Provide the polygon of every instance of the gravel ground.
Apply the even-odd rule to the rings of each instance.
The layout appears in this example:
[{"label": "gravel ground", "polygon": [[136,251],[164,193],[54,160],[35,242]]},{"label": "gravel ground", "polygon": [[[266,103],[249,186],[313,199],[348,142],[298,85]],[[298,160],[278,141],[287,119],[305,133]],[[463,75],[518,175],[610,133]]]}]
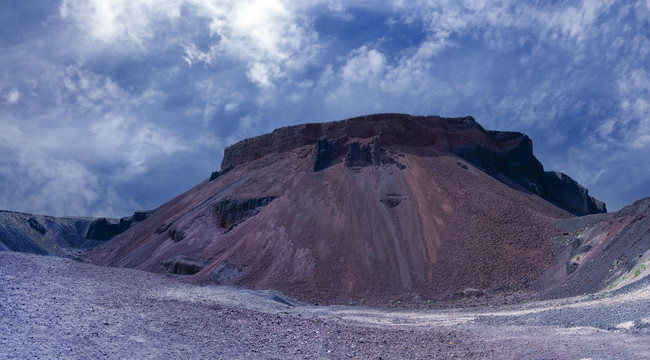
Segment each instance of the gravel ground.
[{"label": "gravel ground", "polygon": [[65,259],[20,253],[0,252],[0,358],[100,358],[121,359],[172,358],[222,358],[303,359],[322,358],[399,359],[450,358],[643,359],[650,355],[650,337],[647,332],[650,321],[650,290],[647,284],[608,296],[575,298],[504,306],[500,308],[421,310],[339,306],[312,306],[296,303],[275,292],[261,292],[225,287],[201,287],[184,284],[166,277],[130,269],[98,267]]}]

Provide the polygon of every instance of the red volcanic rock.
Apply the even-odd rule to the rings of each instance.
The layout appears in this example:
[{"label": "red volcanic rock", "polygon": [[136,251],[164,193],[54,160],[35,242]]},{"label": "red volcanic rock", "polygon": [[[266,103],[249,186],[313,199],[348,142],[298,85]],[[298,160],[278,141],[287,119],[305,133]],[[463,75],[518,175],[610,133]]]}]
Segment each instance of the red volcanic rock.
[{"label": "red volcanic rock", "polygon": [[[191,283],[222,282],[253,288],[272,288],[306,301],[342,303],[354,299],[368,303],[383,303],[396,299],[434,299],[471,288],[479,291],[507,287],[518,287],[536,278],[551,265],[552,249],[548,239],[559,232],[554,220],[573,216],[540,197],[547,195],[543,169],[533,155],[531,139],[520,133],[486,131],[471,118],[422,117],[397,114],[381,114],[328,123],[292,126],[240,142],[226,149],[221,172],[157,209],[150,217],[88,254],[91,262],[165,273],[163,266],[179,256],[208,260],[199,272],[187,278]],[[584,192],[584,204],[596,203]],[[181,239],[172,237],[169,229],[184,235]],[[228,276],[224,277],[224,264],[228,264]]]}]

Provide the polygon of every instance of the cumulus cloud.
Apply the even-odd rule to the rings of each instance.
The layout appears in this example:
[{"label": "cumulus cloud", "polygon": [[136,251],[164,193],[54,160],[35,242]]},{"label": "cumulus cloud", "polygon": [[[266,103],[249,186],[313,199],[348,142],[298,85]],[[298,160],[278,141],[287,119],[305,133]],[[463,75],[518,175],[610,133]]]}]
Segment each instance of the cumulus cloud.
[{"label": "cumulus cloud", "polygon": [[[89,36],[108,45],[139,49],[151,47],[160,47],[162,42],[168,42],[167,46],[177,46],[183,49],[185,62],[190,66],[199,63],[213,65],[221,61],[235,61],[246,64],[248,80],[263,88],[269,88],[293,71],[301,71],[314,62],[319,51],[317,32],[312,29],[309,17],[302,13],[303,9],[297,3],[281,0],[212,1],[206,0],[168,0],[162,1],[140,0],[122,0],[92,1],[64,0],[59,11],[61,18],[72,18],[78,27],[88,32]],[[205,40],[205,33],[193,31],[170,37],[162,37],[170,28],[188,19],[198,20],[196,24],[204,26],[210,38]]]},{"label": "cumulus cloud", "polygon": [[217,42],[214,53],[220,53],[247,64],[247,75],[252,82],[263,88],[271,87],[275,81],[284,77],[288,72],[299,71],[314,62],[319,50],[317,34],[311,27],[308,17],[300,13],[299,8],[290,2],[275,0],[254,0],[245,1],[224,2],[223,6],[201,3],[196,4],[211,18],[209,27],[211,36]]}]

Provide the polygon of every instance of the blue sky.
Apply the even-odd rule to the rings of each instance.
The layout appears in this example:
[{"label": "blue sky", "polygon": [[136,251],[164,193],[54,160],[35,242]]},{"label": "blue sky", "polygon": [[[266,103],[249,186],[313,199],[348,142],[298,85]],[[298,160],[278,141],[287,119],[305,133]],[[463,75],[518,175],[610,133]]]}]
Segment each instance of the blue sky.
[{"label": "blue sky", "polygon": [[0,1],[0,209],[57,215],[125,216],[137,209],[153,209],[208,177],[220,164],[224,148],[237,141],[287,125],[337,120],[370,113],[399,112],[422,115],[473,116],[487,129],[522,131],[533,139],[535,153],[547,170],[564,171],[584,185],[612,211],[650,193],[650,1],[615,1],[530,2],[510,1],[440,1],[124,0]]}]

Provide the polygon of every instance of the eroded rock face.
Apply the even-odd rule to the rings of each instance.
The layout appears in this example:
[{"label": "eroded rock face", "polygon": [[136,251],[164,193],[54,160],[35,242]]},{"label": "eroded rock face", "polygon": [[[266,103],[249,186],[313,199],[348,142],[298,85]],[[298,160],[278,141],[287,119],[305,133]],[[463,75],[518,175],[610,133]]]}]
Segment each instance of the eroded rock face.
[{"label": "eroded rock face", "polygon": [[34,217],[30,217],[28,221],[28,222],[30,226],[41,234],[45,234],[46,230],[44,226],[35,218]]},{"label": "eroded rock face", "polygon": [[476,167],[512,187],[520,187],[537,195],[576,215],[606,212],[605,204],[591,197],[585,189],[567,175],[544,171],[542,164],[534,157],[532,142],[527,135],[517,132],[484,130],[472,117],[446,118],[435,116],[414,116],[402,114],[376,114],[335,122],[316,124],[306,124],[282,128],[268,134],[245,140],[226,148],[222,165],[224,169],[251,161],[273,153],[282,153],[306,145],[315,144],[313,171],[320,171],[345,153],[345,165],[351,168],[385,164],[395,164],[400,168],[404,168],[397,158],[388,154],[386,148],[397,146],[432,148],[439,151],[452,153],[462,158]]},{"label": "eroded rock face", "polygon": [[404,199],[404,198],[401,194],[397,194],[389,193],[390,194],[385,194],[380,200],[384,205],[390,208],[393,208],[399,205]]},{"label": "eroded rock face", "polygon": [[534,156],[532,142],[526,135],[519,133],[490,131],[486,133],[497,142],[497,147],[484,146],[468,147],[454,152],[476,167],[496,178],[501,180],[503,174],[527,190],[578,216],[607,212],[605,204],[589,195],[587,190],[566,174],[552,171],[545,171],[542,165]]},{"label": "eroded rock face", "polygon": [[[210,265],[212,260],[208,259],[183,255],[178,255],[171,260],[161,262],[161,265],[167,272],[178,275],[194,275],[200,272]],[[224,261],[220,263],[209,272],[208,279],[211,282],[220,285],[225,285],[229,284],[240,275],[240,271],[233,266]]]},{"label": "eroded rock face", "polygon": [[104,218],[100,218],[92,222],[89,229],[87,234],[87,238],[95,240],[100,240],[104,241],[109,239],[122,232],[120,228],[119,220],[115,219]]},{"label": "eroded rock face", "polygon": [[344,147],[341,145],[347,141],[346,137],[335,140],[329,140],[325,137],[323,137],[318,140],[316,144],[316,148],[314,154],[314,158],[313,171],[320,171],[329,166],[332,161],[340,156],[344,153]]},{"label": "eroded rock face", "polygon": [[217,225],[222,229],[228,231],[238,224],[255,215],[261,211],[261,209],[275,199],[275,197],[260,197],[262,198],[242,199],[232,199],[222,200],[216,205],[215,212],[217,216]]},{"label": "eroded rock face", "polygon": [[380,139],[381,133],[377,136],[367,141],[359,141],[351,140],[346,136],[333,141],[328,141],[325,136],[318,140],[314,153],[314,161],[313,170],[316,172],[324,169],[340,158],[344,161],[346,167],[353,169],[357,169],[369,166],[379,166],[389,164],[395,165],[402,169],[406,167],[399,162],[395,153],[382,148]]},{"label": "eroded rock face", "polygon": [[174,242],[178,242],[184,239],[185,238],[185,234],[183,231],[176,229],[171,229],[167,231],[170,237]]},{"label": "eroded rock face", "polygon": [[193,275],[201,271],[204,267],[211,262],[207,259],[198,258],[181,255],[178,255],[173,260],[162,262],[161,264],[167,271],[173,274],[182,275]]},{"label": "eroded rock face", "polygon": [[349,144],[347,153],[345,159],[345,165],[348,167],[362,167],[369,166],[373,164],[373,158],[371,153],[372,149],[370,145],[362,145],[357,142],[353,142]]}]

